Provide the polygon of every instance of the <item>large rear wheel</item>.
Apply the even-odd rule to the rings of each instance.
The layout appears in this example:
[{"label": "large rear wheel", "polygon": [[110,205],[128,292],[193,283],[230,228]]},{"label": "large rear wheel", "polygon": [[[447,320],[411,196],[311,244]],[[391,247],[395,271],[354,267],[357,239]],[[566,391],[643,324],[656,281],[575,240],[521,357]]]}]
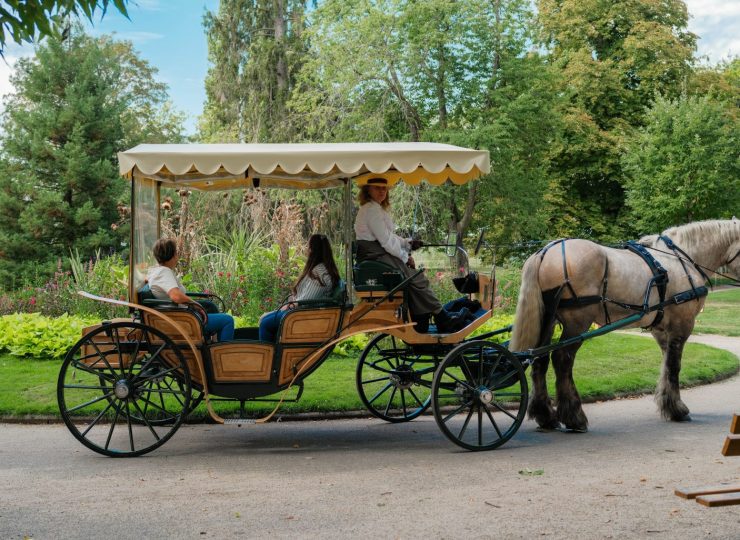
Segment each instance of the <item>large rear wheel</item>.
[{"label": "large rear wheel", "polygon": [[427,409],[431,402],[431,387],[436,363],[433,357],[417,353],[403,341],[387,334],[379,334],[372,339],[361,354],[356,371],[356,382],[359,396],[363,403],[373,415],[386,421],[395,423],[408,421],[417,417]]},{"label": "large rear wheel", "polygon": [[443,434],[456,444],[470,450],[489,450],[499,447],[512,437],[523,422],[527,406],[528,390],[525,370],[518,358],[502,346],[484,341],[470,341],[458,345],[445,358],[436,370],[432,390],[432,405],[435,418]]},{"label": "large rear wheel", "polygon": [[71,432],[82,444],[101,454],[113,457],[131,457],[144,454],[161,446],[175,433],[190,410],[191,396],[193,392],[187,363],[177,346],[162,332],[151,327],[131,321],[105,324],[89,333],[74,345],[64,359],[58,379],[57,394],[60,412],[65,423]]}]

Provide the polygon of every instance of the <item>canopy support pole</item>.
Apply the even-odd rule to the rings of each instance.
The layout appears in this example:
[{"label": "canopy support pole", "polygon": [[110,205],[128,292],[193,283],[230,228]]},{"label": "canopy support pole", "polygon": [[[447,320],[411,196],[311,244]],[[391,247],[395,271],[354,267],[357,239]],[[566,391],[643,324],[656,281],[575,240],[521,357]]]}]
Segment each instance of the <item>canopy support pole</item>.
[{"label": "canopy support pole", "polygon": [[352,184],[351,179],[347,178],[344,181],[344,215],[345,269],[345,279],[347,286],[347,295],[349,302],[353,303],[353,262],[352,257],[353,219]]}]

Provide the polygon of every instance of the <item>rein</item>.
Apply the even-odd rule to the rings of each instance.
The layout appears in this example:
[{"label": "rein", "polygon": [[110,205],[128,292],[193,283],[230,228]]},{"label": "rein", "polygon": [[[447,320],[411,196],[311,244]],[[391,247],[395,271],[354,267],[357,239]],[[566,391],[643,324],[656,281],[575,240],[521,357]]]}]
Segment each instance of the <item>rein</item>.
[{"label": "rein", "polygon": [[[711,269],[696,262],[687,254],[667,237],[661,235],[660,239],[664,241],[669,248],[674,249],[674,251],[667,251],[652,247],[648,248],[657,252],[673,256],[677,258],[682,262],[690,262],[711,285],[711,281],[707,274],[704,271],[710,272],[729,280],[732,281],[729,285],[735,287],[740,287],[740,280],[729,275],[720,272],[715,269]],[[732,262],[740,255],[740,250],[735,255],[724,264],[726,265]],[[665,238],[669,241],[670,245],[665,242]],[[682,254],[680,256],[676,251],[676,250]]]}]

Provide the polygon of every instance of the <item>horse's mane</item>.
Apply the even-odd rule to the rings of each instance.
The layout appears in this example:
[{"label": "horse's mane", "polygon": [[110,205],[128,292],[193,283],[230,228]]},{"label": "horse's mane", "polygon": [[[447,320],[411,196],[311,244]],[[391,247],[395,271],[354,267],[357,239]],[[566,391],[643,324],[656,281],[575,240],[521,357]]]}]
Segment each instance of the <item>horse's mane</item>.
[{"label": "horse's mane", "polygon": [[665,230],[662,234],[669,237],[679,246],[683,249],[690,252],[701,251],[711,238],[715,242],[719,239],[720,243],[728,245],[737,240],[740,234],[740,220],[734,218],[730,220],[709,220],[693,222],[685,225],[677,226]]}]

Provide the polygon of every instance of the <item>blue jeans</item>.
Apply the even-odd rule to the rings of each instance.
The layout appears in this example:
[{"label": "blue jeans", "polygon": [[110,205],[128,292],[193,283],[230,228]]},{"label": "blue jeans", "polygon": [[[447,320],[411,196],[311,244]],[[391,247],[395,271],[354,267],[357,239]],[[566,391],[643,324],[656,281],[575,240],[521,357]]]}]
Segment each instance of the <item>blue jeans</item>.
[{"label": "blue jeans", "polygon": [[282,320],[291,310],[278,310],[276,311],[268,312],[261,318],[259,326],[259,341],[275,342],[276,336]]},{"label": "blue jeans", "polygon": [[214,333],[218,333],[218,341],[228,341],[233,340],[234,334],[234,320],[232,316],[223,313],[208,314],[208,321],[205,327],[204,334],[209,335]]}]

